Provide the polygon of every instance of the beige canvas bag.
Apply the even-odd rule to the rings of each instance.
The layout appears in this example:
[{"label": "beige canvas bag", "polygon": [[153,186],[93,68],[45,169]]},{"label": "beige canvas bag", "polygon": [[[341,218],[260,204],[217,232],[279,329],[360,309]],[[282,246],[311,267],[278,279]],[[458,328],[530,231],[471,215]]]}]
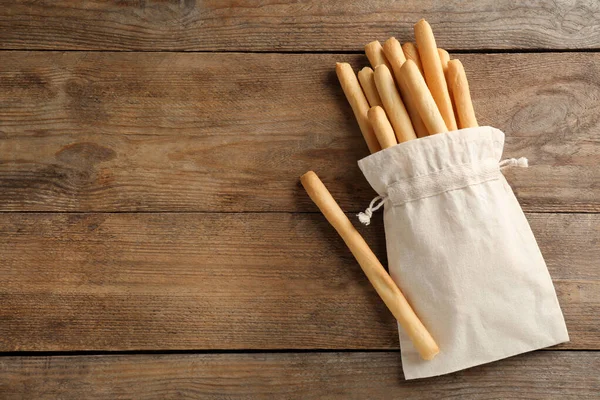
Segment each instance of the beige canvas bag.
[{"label": "beige canvas bag", "polygon": [[568,333],[550,276],[531,229],[513,192],[501,172],[505,166],[526,166],[526,159],[500,161],[504,143],[504,133],[492,127],[478,127],[434,135],[403,143],[371,155],[359,161],[359,166],[372,187],[380,196],[360,218],[366,223],[373,211],[383,204],[387,250],[390,274],[440,347],[440,353],[431,361],[422,360],[403,330],[399,331],[403,368],[406,379],[422,378],[448,373],[568,341]]}]

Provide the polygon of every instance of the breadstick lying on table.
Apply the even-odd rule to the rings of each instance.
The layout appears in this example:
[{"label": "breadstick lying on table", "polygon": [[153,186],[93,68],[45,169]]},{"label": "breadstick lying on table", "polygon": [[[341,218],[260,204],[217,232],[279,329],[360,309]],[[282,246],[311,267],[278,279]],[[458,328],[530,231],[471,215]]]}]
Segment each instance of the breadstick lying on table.
[{"label": "breadstick lying on table", "polygon": [[371,153],[381,150],[379,143],[368,120],[367,114],[369,105],[351,66],[347,63],[336,63],[336,73],[346,97],[351,106],[364,138]]},{"label": "breadstick lying on table", "polygon": [[424,74],[423,68],[419,52],[415,43],[407,42],[402,45],[402,49],[407,60],[411,60],[415,63],[419,70],[422,75]]},{"label": "breadstick lying on table", "polygon": [[477,127],[478,126],[472,102],[468,83],[463,65],[458,59],[449,60],[447,73],[448,79],[448,85],[454,101],[458,118],[458,127],[461,129],[466,128]]},{"label": "breadstick lying on table", "polygon": [[385,64],[388,68],[392,68],[391,67],[384,53],[383,48],[379,41],[373,41],[365,46],[365,53],[373,69],[382,64]]},{"label": "breadstick lying on table", "polygon": [[400,77],[409,90],[411,98],[421,117],[430,135],[433,134],[446,132],[448,131],[443,118],[427,86],[423,77],[420,73],[415,63],[411,60],[407,60],[403,65],[400,72]]},{"label": "breadstick lying on table", "polygon": [[400,94],[413,126],[416,136],[419,137],[428,136],[428,131],[420,117],[417,109],[415,108],[414,103],[410,97],[410,94],[404,82],[399,78],[400,74],[400,69],[404,62],[406,62],[406,58],[398,40],[393,37],[385,42],[383,46],[384,52],[390,64],[400,91]]},{"label": "breadstick lying on table", "polygon": [[396,88],[395,83],[390,71],[387,66],[382,64],[375,68],[375,82],[386,113],[393,127],[394,131],[399,143],[417,138],[409,115]]},{"label": "breadstick lying on table", "polygon": [[456,130],[457,126],[443,70],[441,61],[431,27],[423,18],[414,27],[415,37],[419,51],[427,85],[449,130]]},{"label": "breadstick lying on table", "polygon": [[309,171],[301,177],[302,184],[310,197],[344,241],[358,262],[366,276],[388,308],[408,335],[421,356],[424,360],[432,360],[439,351],[439,347],[418,317],[398,287],[391,278],[361,235],[354,227],[320,179],[313,171]]},{"label": "breadstick lying on table", "polygon": [[358,72],[358,79],[365,95],[371,107],[377,106],[381,106],[382,104],[379,94],[378,94],[374,79],[374,71],[369,67],[365,67]]},{"label": "breadstick lying on table", "polygon": [[389,121],[383,108],[379,106],[376,106],[369,109],[368,114],[368,119],[383,150],[398,144],[394,131]]}]

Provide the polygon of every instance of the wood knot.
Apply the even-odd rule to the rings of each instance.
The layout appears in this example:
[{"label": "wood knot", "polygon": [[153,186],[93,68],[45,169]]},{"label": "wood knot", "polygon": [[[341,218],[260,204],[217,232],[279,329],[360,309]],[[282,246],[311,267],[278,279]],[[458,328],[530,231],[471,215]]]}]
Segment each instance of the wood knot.
[{"label": "wood knot", "polygon": [[116,152],[110,148],[104,147],[94,143],[88,142],[81,142],[68,145],[63,148],[56,153],[57,160],[72,165],[87,168],[93,168],[96,164],[108,161],[114,159],[116,156]]}]

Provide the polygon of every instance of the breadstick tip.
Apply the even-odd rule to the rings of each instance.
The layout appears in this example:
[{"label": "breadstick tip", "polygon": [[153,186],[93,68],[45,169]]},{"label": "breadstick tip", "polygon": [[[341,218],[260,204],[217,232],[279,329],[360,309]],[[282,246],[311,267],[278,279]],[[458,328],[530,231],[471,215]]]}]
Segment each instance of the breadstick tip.
[{"label": "breadstick tip", "polygon": [[367,113],[370,119],[370,115],[374,115],[379,112],[380,112],[379,110],[383,111],[383,108],[379,106],[374,106],[369,109]]},{"label": "breadstick tip", "polygon": [[374,40],[376,41],[373,41],[365,45],[365,49],[369,47],[376,46],[378,47],[382,45],[381,44],[378,40]]},{"label": "breadstick tip", "polygon": [[419,69],[417,65],[413,60],[409,59],[407,59],[405,63],[404,62],[400,69],[401,74],[403,75],[402,78],[405,79],[405,77],[404,76],[408,73],[404,71],[415,68],[418,72],[419,70]]},{"label": "breadstick tip", "polygon": [[375,72],[379,70],[384,70],[382,69],[388,70],[389,73],[389,69],[385,64],[381,64],[377,66],[374,70]]},{"label": "breadstick tip", "polygon": [[314,171],[310,170],[301,176],[300,179],[303,184],[308,181],[318,177]]},{"label": "breadstick tip", "polygon": [[[412,60],[411,59],[407,59],[407,61],[405,62],[401,68],[405,68],[408,64],[409,66],[411,65],[415,67],[417,67],[416,63]],[[413,67],[409,67],[407,68],[411,68]]]},{"label": "breadstick tip", "polygon": [[414,26],[416,27],[422,25],[427,25],[425,26],[431,25],[423,18],[421,18]]},{"label": "breadstick tip", "polygon": [[450,60],[450,56],[448,52],[444,49],[440,48],[438,48],[438,52],[440,56],[440,57],[443,61],[444,59],[449,61]]},{"label": "breadstick tip", "polygon": [[[383,45],[384,52],[388,58],[389,60],[390,56],[393,56],[393,52],[397,46],[401,51],[402,49],[400,42],[394,37],[391,37],[385,41]],[[402,51],[402,56],[404,56],[404,54]]]},{"label": "breadstick tip", "polygon": [[453,68],[460,68],[462,66],[462,62],[458,59],[453,59],[448,61],[448,64],[449,68],[452,64]]},{"label": "breadstick tip", "polygon": [[[464,68],[460,60],[458,59],[448,60],[448,78],[449,80],[453,80],[455,81],[460,73],[464,73]],[[450,82],[447,83],[450,85]]]}]

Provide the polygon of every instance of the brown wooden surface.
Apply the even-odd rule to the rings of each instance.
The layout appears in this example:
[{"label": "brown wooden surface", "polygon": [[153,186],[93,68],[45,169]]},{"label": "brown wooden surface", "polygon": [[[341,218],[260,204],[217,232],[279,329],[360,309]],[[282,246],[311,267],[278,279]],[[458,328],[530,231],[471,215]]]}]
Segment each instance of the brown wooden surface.
[{"label": "brown wooden surface", "polygon": [[595,0],[537,0],[533,1],[503,0],[432,1],[424,3],[418,0],[394,2],[380,0],[352,1],[313,0],[300,2],[288,0],[239,1],[235,0],[125,1],[106,1],[76,2],[65,0],[20,1],[2,0],[0,4],[0,44],[6,49],[87,49],[205,51],[357,51],[374,39],[384,40],[393,35],[403,40],[412,39],[412,26],[420,17],[431,21],[439,45],[449,49],[596,49],[600,47],[600,23],[597,17],[600,7]]},{"label": "brown wooden surface", "polygon": [[[298,183],[299,176],[311,168],[318,172],[345,211],[363,210],[374,195],[355,162],[368,154],[357,125],[332,70],[336,60],[351,60],[355,67],[367,63],[365,56],[330,54],[225,54],[48,52],[3,52],[0,73],[0,211],[317,211]],[[599,133],[600,53],[562,53],[558,54],[460,54],[468,74],[479,122],[500,128],[507,133],[506,157],[528,156],[531,168],[509,171],[509,179],[525,211],[600,211]]]},{"label": "brown wooden surface", "polygon": [[[590,0],[381,1],[161,0],[126,1],[0,0],[0,399],[162,398],[391,398],[578,399],[597,398],[600,391],[600,106],[600,3]],[[395,36],[402,42],[412,39],[412,25],[422,16],[430,22],[440,45],[465,64],[479,122],[506,131],[505,157],[528,156],[532,167],[506,173],[525,211],[550,269],[572,342],[438,378],[406,382],[402,376],[395,323],[334,231],[329,227],[298,184],[299,175],[314,168],[349,214],[364,209],[374,195],[355,163],[368,152],[333,71],[335,61],[350,61],[356,69],[368,62],[360,53],[365,43]],[[359,228],[381,259],[386,260],[381,214],[372,226]],[[125,350],[121,355],[92,354]],[[22,350],[51,352],[36,355]]]},{"label": "brown wooden surface", "polygon": [[[31,350],[55,350],[274,349],[398,349],[397,330],[392,317],[377,296],[341,240],[320,214],[259,213],[209,214],[167,214],[127,213],[79,214],[7,213],[0,220],[0,252],[4,260],[0,275],[3,284],[0,293],[0,351]],[[596,214],[533,214],[528,216],[555,283],[572,342],[558,346],[562,349],[600,349],[600,280],[597,273],[597,263],[600,256],[600,216]],[[381,259],[385,260],[382,220],[360,229]]]},{"label": "brown wooden surface", "polygon": [[215,399],[367,399],[436,399],[447,398],[470,399],[597,399],[600,392],[600,352],[568,352],[558,351],[529,353],[449,375],[422,380],[404,381],[398,352],[364,353],[236,354],[202,355],[137,355],[58,357],[12,357],[0,358],[0,389],[7,399],[33,398],[40,399],[92,399],[107,398],[114,399],[131,398],[132,393],[139,399],[190,398]]}]

